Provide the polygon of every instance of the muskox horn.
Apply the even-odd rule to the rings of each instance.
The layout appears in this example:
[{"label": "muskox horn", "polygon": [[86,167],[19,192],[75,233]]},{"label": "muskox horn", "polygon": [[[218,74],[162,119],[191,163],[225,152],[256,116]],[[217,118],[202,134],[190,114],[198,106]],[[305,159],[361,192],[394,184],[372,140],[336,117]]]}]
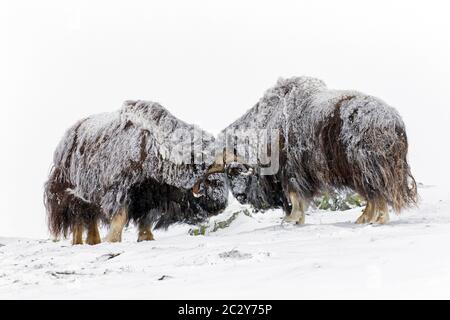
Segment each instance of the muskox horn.
[{"label": "muskox horn", "polygon": [[210,166],[207,172],[207,176],[217,173],[224,173],[225,171],[226,165],[235,162],[243,164],[245,164],[244,160],[240,157],[228,151],[221,152],[223,153],[217,155],[213,165]]}]

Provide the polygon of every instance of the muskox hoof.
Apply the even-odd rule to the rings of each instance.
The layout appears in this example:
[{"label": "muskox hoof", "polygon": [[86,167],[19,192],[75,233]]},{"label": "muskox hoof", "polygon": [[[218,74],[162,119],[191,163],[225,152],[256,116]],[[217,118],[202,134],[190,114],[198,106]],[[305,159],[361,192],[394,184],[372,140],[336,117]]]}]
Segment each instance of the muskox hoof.
[{"label": "muskox hoof", "polygon": [[370,219],[370,220],[363,214],[357,219],[356,224],[379,224],[381,225],[388,224],[390,220],[388,214],[381,214],[377,215],[374,219]]},{"label": "muskox hoof", "polygon": [[357,220],[355,223],[358,224],[365,224],[369,223],[369,220],[365,214],[364,212]]},{"label": "muskox hoof", "polygon": [[379,213],[376,218],[374,222],[373,223],[379,224],[381,225],[388,224],[390,220],[389,217],[389,213],[387,212],[379,212]]},{"label": "muskox hoof", "polygon": [[138,242],[149,241],[153,241],[155,240],[153,235],[150,229],[145,229],[147,230],[141,230],[139,233],[138,240],[137,240]]},{"label": "muskox hoof", "polygon": [[387,224],[389,221],[389,216],[388,209],[386,204],[380,204],[376,205],[370,202],[369,201],[361,216],[357,219],[356,224]]},{"label": "muskox hoof", "polygon": [[304,225],[305,223],[305,219],[304,215],[302,215],[290,214],[290,215],[285,217],[283,221],[283,223],[288,223],[298,225]]},{"label": "muskox hoof", "polygon": [[122,238],[120,234],[120,236],[116,235],[108,235],[107,240],[106,238],[106,242],[113,243],[118,243],[122,242]]},{"label": "muskox hoof", "polygon": [[138,238],[137,242],[152,241],[156,240],[152,237],[154,236],[149,236],[147,237],[138,237]]},{"label": "muskox hoof", "polygon": [[101,239],[99,235],[98,237],[88,237],[86,241],[86,244],[91,245],[96,245],[101,243]]}]

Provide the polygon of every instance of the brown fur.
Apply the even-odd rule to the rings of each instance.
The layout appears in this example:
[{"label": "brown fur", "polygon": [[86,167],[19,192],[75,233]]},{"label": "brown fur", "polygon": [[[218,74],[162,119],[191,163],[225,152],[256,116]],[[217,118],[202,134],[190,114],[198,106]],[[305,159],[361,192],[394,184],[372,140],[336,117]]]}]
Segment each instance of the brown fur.
[{"label": "brown fur", "polygon": [[349,164],[345,151],[345,147],[340,139],[336,139],[340,134],[343,122],[340,115],[340,109],[343,102],[352,99],[352,97],[344,97],[336,105],[334,113],[332,117],[322,125],[318,126],[317,137],[323,152],[325,154],[328,168],[329,175],[326,177],[330,185],[338,186],[351,184],[353,173],[352,168]]}]

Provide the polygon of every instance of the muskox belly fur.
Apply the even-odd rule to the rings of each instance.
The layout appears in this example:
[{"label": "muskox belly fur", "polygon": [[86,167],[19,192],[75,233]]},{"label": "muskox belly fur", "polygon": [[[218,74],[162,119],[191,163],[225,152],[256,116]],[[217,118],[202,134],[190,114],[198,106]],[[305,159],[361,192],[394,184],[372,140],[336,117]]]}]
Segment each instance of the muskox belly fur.
[{"label": "muskox belly fur", "polygon": [[[100,221],[108,225],[116,214],[122,210],[128,211],[127,220],[141,225],[165,228],[176,222],[198,222],[225,209],[227,204],[228,190],[224,175],[218,174],[210,177],[202,198],[194,198],[191,190],[196,180],[203,176],[210,164],[206,158],[202,161],[202,151],[214,142],[214,137],[195,126],[187,124],[176,118],[160,105],[156,103],[141,101],[127,101],[120,111],[93,116],[80,121],[67,131],[55,152],[52,171],[45,187],[44,199],[51,233],[55,236],[66,235],[80,225],[88,228]],[[200,154],[192,148],[199,145]]]},{"label": "muskox belly fur", "polygon": [[[325,191],[340,189],[352,189],[362,196],[378,210],[385,210],[388,204],[397,212],[417,202],[416,186],[407,161],[408,144],[405,126],[397,111],[378,98],[354,91],[329,90],[323,81],[305,76],[279,80],[276,86],[268,90],[260,101],[242,117],[223,131],[222,140],[240,142],[239,132],[258,129],[271,130],[278,130],[280,137],[280,169],[276,174],[268,176],[258,174],[260,168],[256,163],[253,175],[241,175],[232,171],[232,166],[240,166],[235,163],[228,164],[227,173],[232,192],[241,203],[251,203],[256,209],[283,208],[288,212],[292,209],[292,193],[307,203],[312,197]],[[227,152],[239,156],[237,146]]]}]

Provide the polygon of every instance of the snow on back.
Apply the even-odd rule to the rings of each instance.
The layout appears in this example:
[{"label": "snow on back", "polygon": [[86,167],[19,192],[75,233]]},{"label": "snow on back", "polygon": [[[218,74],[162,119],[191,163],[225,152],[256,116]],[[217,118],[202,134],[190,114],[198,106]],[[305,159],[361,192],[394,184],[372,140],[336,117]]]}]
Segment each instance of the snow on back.
[{"label": "snow on back", "polygon": [[326,89],[325,83],[321,80],[310,77],[294,77],[287,79],[279,79],[275,86],[267,90],[258,103],[243,116],[232,124],[226,130],[230,131],[257,127],[263,129],[280,129],[285,127],[291,117],[296,115],[298,108],[313,94]]}]

